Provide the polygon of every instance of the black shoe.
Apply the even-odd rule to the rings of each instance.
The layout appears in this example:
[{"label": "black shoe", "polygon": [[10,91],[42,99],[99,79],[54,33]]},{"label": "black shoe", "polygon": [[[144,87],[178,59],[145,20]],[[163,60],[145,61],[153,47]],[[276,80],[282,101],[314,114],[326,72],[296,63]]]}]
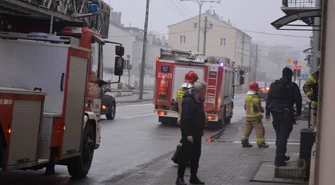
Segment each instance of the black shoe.
[{"label": "black shoe", "polygon": [[284,159],[285,161],[289,161],[290,160],[290,156],[285,156]]},{"label": "black shoe", "polygon": [[258,148],[269,148],[269,145],[265,143],[260,143],[262,144],[258,144]]},{"label": "black shoe", "polygon": [[205,183],[200,180],[197,176],[191,176],[190,179],[189,183],[190,182],[192,184],[200,185],[204,185]]},{"label": "black shoe", "polygon": [[177,177],[176,183],[174,184],[179,185],[187,185],[184,180],[183,178]]},{"label": "black shoe", "polygon": [[283,166],[287,166],[287,162],[283,161],[275,161],[274,165],[278,167]]}]

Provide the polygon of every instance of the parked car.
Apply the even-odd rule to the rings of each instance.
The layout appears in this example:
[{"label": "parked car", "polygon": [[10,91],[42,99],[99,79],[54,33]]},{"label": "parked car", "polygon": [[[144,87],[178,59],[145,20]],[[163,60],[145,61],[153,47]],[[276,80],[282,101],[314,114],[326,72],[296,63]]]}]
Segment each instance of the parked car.
[{"label": "parked car", "polygon": [[101,115],[106,115],[106,118],[109,120],[113,120],[115,118],[116,108],[116,103],[115,98],[111,90],[108,86],[104,86],[102,87],[103,95],[101,103]]}]

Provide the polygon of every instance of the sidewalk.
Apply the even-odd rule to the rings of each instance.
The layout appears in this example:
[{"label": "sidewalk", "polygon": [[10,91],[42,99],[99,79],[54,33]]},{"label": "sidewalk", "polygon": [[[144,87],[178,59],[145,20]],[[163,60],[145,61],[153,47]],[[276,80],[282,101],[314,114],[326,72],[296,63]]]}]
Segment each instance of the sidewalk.
[{"label": "sidewalk", "polygon": [[[270,148],[266,149],[251,148],[247,149],[241,147],[239,140],[241,134],[239,130],[243,123],[230,124],[222,137],[212,142],[207,142],[203,144],[202,153],[198,176],[209,185],[278,185],[289,184],[291,183],[257,182],[250,182],[256,174],[262,162],[271,161],[269,164],[270,170],[262,172],[259,172],[264,179],[269,179],[269,175],[274,171],[273,163],[275,150],[274,141],[274,131],[271,130],[269,123],[265,124],[266,130],[266,139],[270,145]],[[175,182],[177,171],[177,166],[170,159],[173,152],[172,152],[150,162],[152,163],[142,165],[137,169],[129,173],[123,174],[103,182],[103,184],[126,185],[151,185],[155,184],[168,185],[173,185]],[[299,151],[299,141],[301,128],[305,128],[307,124],[303,120],[299,125],[295,126],[294,130],[291,135],[288,146],[288,154],[292,157],[291,161],[296,161]],[[185,181],[188,181],[190,175],[189,168],[186,169]],[[253,131],[252,136],[256,135]],[[282,179],[273,179],[277,181]],[[239,134],[235,134],[237,130]]]}]

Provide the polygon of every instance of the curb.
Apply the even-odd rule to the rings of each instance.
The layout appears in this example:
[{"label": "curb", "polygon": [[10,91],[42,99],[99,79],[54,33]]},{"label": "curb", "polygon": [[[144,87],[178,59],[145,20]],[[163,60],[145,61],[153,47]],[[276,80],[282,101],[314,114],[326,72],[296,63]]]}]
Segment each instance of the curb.
[{"label": "curb", "polygon": [[131,103],[135,103],[142,102],[153,101],[153,99],[143,99],[141,100],[132,100],[118,101],[116,99],[116,104],[120,104]]}]

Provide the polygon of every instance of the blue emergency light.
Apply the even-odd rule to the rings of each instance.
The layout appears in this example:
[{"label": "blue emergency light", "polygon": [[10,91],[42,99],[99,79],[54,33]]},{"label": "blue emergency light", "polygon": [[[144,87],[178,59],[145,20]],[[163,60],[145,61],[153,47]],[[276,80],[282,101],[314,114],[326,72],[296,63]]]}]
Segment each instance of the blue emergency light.
[{"label": "blue emergency light", "polygon": [[89,13],[94,13],[98,12],[99,7],[98,6],[97,4],[92,3],[90,4],[89,5]]}]

